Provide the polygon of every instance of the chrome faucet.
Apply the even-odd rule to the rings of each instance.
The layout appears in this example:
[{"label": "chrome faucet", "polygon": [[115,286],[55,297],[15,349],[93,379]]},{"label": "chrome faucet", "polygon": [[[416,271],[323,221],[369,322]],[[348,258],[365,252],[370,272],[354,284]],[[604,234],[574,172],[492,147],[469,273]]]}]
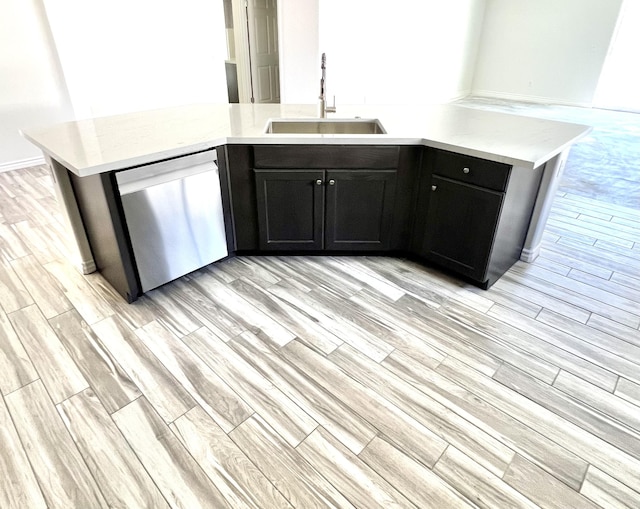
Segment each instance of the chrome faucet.
[{"label": "chrome faucet", "polygon": [[326,113],[336,113],[335,98],[335,94],[333,100],[333,106],[327,106],[326,101],[326,59],[326,53],[322,53],[321,62],[321,72],[322,72],[320,84],[319,109],[319,114],[320,118],[326,118]]}]

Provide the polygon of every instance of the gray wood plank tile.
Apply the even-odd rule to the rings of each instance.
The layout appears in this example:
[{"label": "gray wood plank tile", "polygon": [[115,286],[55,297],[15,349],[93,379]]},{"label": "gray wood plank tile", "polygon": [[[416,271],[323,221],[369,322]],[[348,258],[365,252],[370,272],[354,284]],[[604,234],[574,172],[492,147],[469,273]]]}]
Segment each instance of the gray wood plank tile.
[{"label": "gray wood plank tile", "polygon": [[36,381],[15,391],[5,397],[6,402],[17,431],[39,484],[48,507],[65,509],[76,507],[106,508],[108,505],[61,420],[41,381]]},{"label": "gray wood plank tile", "polygon": [[47,508],[46,503],[19,437],[5,405],[4,399],[0,398],[0,487],[0,507],[9,509],[30,508]]},{"label": "gray wood plank tile", "polygon": [[321,309],[323,313],[342,327],[351,327],[340,336],[342,340],[376,361],[380,361],[395,348],[387,340],[400,334],[374,317],[362,312],[348,300],[337,298],[337,295],[323,288],[319,288],[309,292],[308,298],[312,304]]},{"label": "gray wood plank tile", "polygon": [[264,290],[259,286],[244,278],[239,278],[229,285],[240,295],[261,311],[277,320],[296,335],[298,340],[324,353],[329,353],[339,346],[343,341],[332,333],[320,325],[308,315],[301,310],[282,300],[275,295]]},{"label": "gray wood plank tile", "polygon": [[252,305],[235,292],[209,274],[204,273],[194,281],[195,286],[204,294],[213,300],[238,322],[244,326],[245,330],[250,330],[253,332],[260,330],[265,334],[271,338],[274,343],[282,346],[296,337],[293,333]]},{"label": "gray wood plank tile", "polygon": [[198,321],[193,312],[184,308],[175,296],[177,289],[172,282],[159,288],[153,290],[144,294],[159,308],[159,312],[155,318],[180,338],[195,331],[202,327],[202,323]]},{"label": "gray wood plank tile", "polygon": [[568,276],[571,279],[610,293],[614,295],[631,301],[637,303],[640,307],[640,290],[622,285],[616,283],[587,273],[576,269],[572,269]]},{"label": "gray wood plank tile", "polygon": [[[28,248],[34,258],[38,263],[43,264],[49,263],[55,260],[64,259],[67,252],[59,247],[60,243],[51,232],[47,223],[45,227],[30,214],[29,220],[17,222],[12,225],[13,229]],[[46,218],[47,210],[41,214]],[[39,202],[35,201],[34,204]]]},{"label": "gray wood plank tile", "polygon": [[117,412],[113,416],[114,421],[160,491],[171,507],[200,508],[232,508],[215,486],[146,399],[141,397]]},{"label": "gray wood plank tile", "polygon": [[252,414],[254,410],[244,401],[201,359],[179,339],[159,323],[154,321],[142,328],[137,330],[136,334],[144,344],[155,356],[191,396],[211,417],[225,432],[229,432]]},{"label": "gray wood plank tile", "polygon": [[232,349],[279,389],[290,398],[312,418],[326,429],[354,453],[358,454],[375,435],[377,431],[374,427],[352,410],[348,404],[337,398],[316,381],[308,377],[294,366],[286,362],[271,348],[250,332],[246,332],[228,344]]},{"label": "gray wood plank tile", "polygon": [[414,385],[423,392],[474,424],[513,450],[526,457],[541,467],[555,475],[568,485],[578,490],[588,464],[583,459],[561,447],[545,436],[537,432],[502,410],[500,406],[491,404],[476,395],[462,385],[441,375],[436,371],[421,366],[406,355],[395,352],[384,361],[383,365]]},{"label": "gray wood plank tile", "polygon": [[[493,302],[502,305],[527,316],[535,318],[542,308],[543,307],[525,298],[520,297],[506,290],[501,286],[496,286],[497,282],[489,290],[484,290],[480,288],[475,288],[469,289],[474,293],[488,296]],[[503,276],[498,282],[503,282],[506,276]]]},{"label": "gray wood plank tile", "polygon": [[368,355],[377,360],[383,359],[393,348],[356,324],[351,323],[350,319],[341,316],[332,309],[326,305],[328,299],[325,294],[311,296],[316,290],[306,293],[280,284],[269,287],[268,291],[283,301],[299,310],[317,322],[320,326],[329,331],[342,341],[348,341],[363,351],[366,351]]},{"label": "gray wood plank tile", "polygon": [[604,508],[611,509],[633,509],[638,507],[640,503],[640,492],[632,490],[607,474],[590,465],[583,484],[580,493],[590,499]]},{"label": "gray wood plank tile", "polygon": [[596,313],[592,313],[590,318],[587,323],[588,326],[599,331],[607,333],[637,346],[640,346],[640,331],[624,325],[601,316]]},{"label": "gray wood plank tile", "polygon": [[206,295],[195,287],[193,283],[197,283],[198,278],[191,275],[190,276],[173,282],[174,291],[172,293],[173,298],[194,315],[198,322],[207,327],[219,337],[226,341],[228,341],[239,334],[247,330],[247,324],[239,321],[223,308],[218,305],[215,300]]},{"label": "gray wood plank tile", "polygon": [[300,453],[286,442],[257,415],[250,418],[231,432],[229,436],[238,446],[276,487],[294,507],[323,509],[328,507],[333,508],[356,508],[349,500],[314,468]]},{"label": "gray wood plank tile", "polygon": [[179,418],[170,425],[171,429],[213,482],[232,507],[237,508],[245,507],[258,509],[263,508],[288,508],[292,507],[284,497],[213,420],[200,407],[196,407]]},{"label": "gray wood plank tile", "polygon": [[171,422],[197,404],[178,381],[171,374],[134,333],[129,329],[116,317],[110,317],[92,326],[103,344],[119,361],[121,366],[166,422]]},{"label": "gray wood plank tile", "polygon": [[290,444],[296,447],[318,424],[294,402],[243,359],[226,344],[205,328],[203,328],[184,338],[184,342],[223,380],[252,408]]},{"label": "gray wood plank tile", "polygon": [[[491,310],[490,315],[532,334],[535,334],[538,339],[554,344],[580,357],[615,373],[636,380],[640,380],[640,372],[638,368],[638,364],[617,354],[593,344],[557,328],[543,323],[540,319],[533,320],[523,316],[515,314],[505,308],[497,305]],[[634,346],[626,343],[629,348]],[[593,331],[594,335],[599,331]]]},{"label": "gray wood plank tile", "polygon": [[48,319],[72,309],[72,305],[66,297],[59,284],[47,270],[31,255],[14,260],[10,263],[15,272],[43,314]]},{"label": "gray wood plank tile", "polygon": [[362,417],[415,459],[428,466],[433,466],[446,447],[447,443],[421,423],[374,391],[356,381],[330,361],[294,340],[278,353],[289,363],[329,391],[335,399],[340,399]]},{"label": "gray wood plank tile", "polygon": [[[390,306],[376,295],[365,289],[348,299],[362,312],[374,317],[398,334],[393,335],[389,341],[396,350],[410,351],[413,357],[425,365],[435,367],[448,355],[436,347],[440,344],[436,342],[436,346],[432,346],[425,334],[431,333],[425,325],[423,320],[409,313],[404,313],[395,306]],[[443,350],[448,351],[446,342]]]},{"label": "gray wood plank tile", "polygon": [[636,278],[639,270],[637,260],[631,257],[599,247],[585,245],[574,241],[568,238],[562,237],[556,243],[550,244],[543,242],[543,249],[557,253],[561,255],[568,255],[591,264],[598,265],[603,268],[631,276]]},{"label": "gray wood plank tile", "polygon": [[556,312],[580,322],[584,323],[589,319],[590,313],[587,309],[571,304],[560,298],[548,294],[544,291],[528,287],[526,281],[518,281],[511,271],[494,284],[498,289],[502,289],[515,295],[519,296],[544,308],[552,309]]},{"label": "gray wood plank tile", "polygon": [[394,302],[401,297],[406,294],[405,290],[401,287],[388,281],[374,270],[368,267],[366,263],[366,257],[363,261],[358,257],[351,257],[347,258],[341,257],[327,257],[325,263],[339,272],[338,275],[341,279],[345,275],[349,275],[364,284],[364,288],[376,293]]},{"label": "gray wood plank tile", "polygon": [[[286,281],[291,284],[301,291],[308,292],[319,285],[305,278],[301,277],[300,273],[290,267],[282,261],[282,257],[270,256],[245,256],[244,258],[265,270],[281,281]],[[289,259],[285,257],[284,260]]]},{"label": "gray wood plank tile", "polygon": [[112,413],[140,396],[140,391],[120,365],[118,360],[105,346],[101,340],[81,317],[77,311],[73,310],[51,319],[49,323],[80,371],[109,413]]},{"label": "gray wood plank tile", "polygon": [[8,260],[0,259],[0,304],[4,312],[8,314],[30,305],[34,303],[33,299],[18,276]]},{"label": "gray wood plank tile", "polygon": [[614,420],[593,408],[583,404],[566,394],[548,385],[539,383],[516,369],[505,364],[496,373],[493,378],[511,389],[535,402],[539,405],[552,411],[555,415],[560,416],[584,430],[619,448],[623,448],[629,454],[640,460],[640,434]]},{"label": "gray wood plank tile", "polygon": [[0,393],[6,394],[35,380],[39,377],[37,372],[23,345],[11,324],[6,314],[0,309]]},{"label": "gray wood plank tile", "polygon": [[347,298],[363,288],[362,283],[356,279],[349,276],[344,278],[339,276],[337,272],[323,262],[320,258],[306,256],[308,257],[288,257],[287,263],[291,268],[299,273],[307,280],[313,280],[316,284],[316,288],[325,288],[333,292],[343,298]]},{"label": "gray wood plank tile", "polygon": [[535,331],[529,332],[518,328],[495,317],[481,314],[462,306],[446,304],[441,311],[473,328],[499,338],[515,347],[528,352],[559,368],[564,369],[583,378],[589,379],[593,383],[606,390],[613,391],[619,376],[609,370],[581,357],[578,353],[573,353],[559,347],[556,341],[543,341],[537,337]]},{"label": "gray wood plank tile", "polygon": [[[640,346],[620,339],[606,332],[601,331],[584,324],[576,322],[563,316],[559,315],[552,310],[545,309],[537,316],[537,321],[544,323],[569,334],[617,355],[637,364],[640,364]],[[640,343],[640,331],[638,331],[638,340]]]},{"label": "gray wood plank tile", "polygon": [[138,300],[132,303],[126,302],[113,288],[100,273],[93,273],[84,276],[87,281],[95,291],[101,295],[114,312],[112,313],[119,317],[130,329],[135,329],[143,326],[165,313],[146,295],[141,296]]},{"label": "gray wood plank tile", "polygon": [[586,381],[567,372],[561,371],[554,382],[553,386],[574,398],[633,429],[640,432],[640,409],[636,406],[619,397],[614,396],[610,393],[599,388]]},{"label": "gray wood plank tile", "polygon": [[57,261],[53,261],[44,266],[55,278],[62,287],[67,298],[82,316],[85,321],[91,325],[113,314],[113,310],[100,294],[96,293],[90,285],[79,272],[67,262]]},{"label": "gray wood plank tile", "polygon": [[34,304],[9,315],[10,320],[16,332],[52,399],[55,404],[88,387],[88,384],[81,372],[46,320]]},{"label": "gray wood plank tile", "polygon": [[508,447],[445,406],[394,374],[369,360],[347,345],[344,345],[331,354],[328,358],[360,383],[370,388],[394,405],[420,422],[447,443],[455,446],[489,470],[499,476],[503,474],[514,454]]},{"label": "gray wood plank tile", "polygon": [[375,437],[359,455],[359,458],[371,468],[388,481],[418,507],[423,508],[431,507],[436,508],[450,508],[473,507],[471,503],[441,478],[430,470],[412,459],[382,437]]},{"label": "gray wood plank tile", "polygon": [[221,262],[210,269],[210,273],[218,273],[222,272],[226,274],[227,278],[225,282],[232,282],[239,278],[244,278],[249,280],[259,287],[266,288],[279,282],[280,278],[276,276],[271,272],[265,269],[259,265],[251,262],[252,261],[241,258],[231,258]]},{"label": "gray wood plank tile", "polygon": [[342,445],[326,431],[319,427],[297,447],[298,452],[310,462],[316,470],[358,507],[387,509],[392,508],[416,508],[413,504],[383,478]]},{"label": "gray wood plank tile", "polygon": [[539,507],[500,479],[476,463],[454,447],[449,446],[434,468],[434,472],[442,478],[455,489],[479,507],[493,509],[498,507],[511,508],[534,508]]},{"label": "gray wood plank tile", "polygon": [[105,409],[92,391],[88,389],[60,403],[57,408],[67,428],[110,507],[146,507],[161,508],[169,506],[150,477],[125,440]]},{"label": "gray wood plank tile", "polygon": [[516,455],[503,476],[503,481],[541,507],[547,509],[565,509],[571,507],[585,509],[599,509],[597,505],[592,502],[521,456]]},{"label": "gray wood plank tile", "polygon": [[640,318],[637,304],[630,300],[615,296],[608,292],[596,289],[588,285],[559,276],[543,269],[530,266],[523,270],[521,266],[513,266],[509,273],[511,278],[528,287],[534,288],[554,297],[586,310],[598,309],[602,315],[626,325],[637,328],[640,323]]},{"label": "gray wood plank tile", "polygon": [[475,372],[460,362],[448,358],[436,369],[443,375],[464,384],[470,390],[490,403],[498,406],[522,422],[570,451],[631,487],[640,487],[640,461],[589,432],[494,380]]},{"label": "gray wood plank tile", "polygon": [[[487,334],[475,327],[475,321],[465,323],[452,317],[444,316],[442,312],[436,312],[425,307],[418,301],[403,298],[398,301],[408,311],[419,319],[422,323],[422,337],[427,336],[429,341],[437,337],[437,346],[449,355],[461,360],[482,372],[489,375],[496,371],[501,358],[519,366],[541,379],[551,381],[557,372],[556,366],[542,359],[536,353],[532,353],[520,348],[511,341],[504,340],[500,334]],[[457,305],[457,301],[453,301],[442,306],[446,308]]]},{"label": "gray wood plank tile", "polygon": [[[28,248],[17,233],[13,229],[11,223],[6,223],[0,220],[0,258],[6,262],[31,254]],[[0,218],[2,217],[0,209]]]},{"label": "gray wood plank tile", "polygon": [[640,384],[631,381],[621,377],[615,389],[614,394],[640,407]]},{"label": "gray wood plank tile", "polygon": [[540,265],[543,260],[547,260],[557,265],[564,264],[567,268],[567,274],[570,269],[577,269],[582,271],[604,279],[610,279],[614,271],[604,268],[599,265],[591,263],[572,257],[554,252],[547,249],[543,249],[540,254],[539,258],[536,259],[534,263]]}]

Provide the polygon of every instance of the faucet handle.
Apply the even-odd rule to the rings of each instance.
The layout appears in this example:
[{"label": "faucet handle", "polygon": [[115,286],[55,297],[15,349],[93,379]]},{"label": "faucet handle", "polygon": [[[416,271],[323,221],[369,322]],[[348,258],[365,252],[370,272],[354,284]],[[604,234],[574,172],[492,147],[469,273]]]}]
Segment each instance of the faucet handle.
[{"label": "faucet handle", "polygon": [[334,94],[333,97],[333,105],[331,106],[326,106],[325,111],[329,113],[334,113],[337,111],[336,108],[336,99]]}]

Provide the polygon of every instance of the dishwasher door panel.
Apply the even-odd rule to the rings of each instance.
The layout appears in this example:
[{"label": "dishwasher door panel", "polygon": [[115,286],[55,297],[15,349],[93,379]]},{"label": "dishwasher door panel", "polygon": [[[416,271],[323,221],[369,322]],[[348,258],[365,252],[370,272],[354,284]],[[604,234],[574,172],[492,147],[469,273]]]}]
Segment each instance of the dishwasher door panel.
[{"label": "dishwasher door panel", "polygon": [[121,196],[127,224],[143,293],[227,256],[227,250],[218,171],[214,162],[210,162],[211,170],[143,188]]}]

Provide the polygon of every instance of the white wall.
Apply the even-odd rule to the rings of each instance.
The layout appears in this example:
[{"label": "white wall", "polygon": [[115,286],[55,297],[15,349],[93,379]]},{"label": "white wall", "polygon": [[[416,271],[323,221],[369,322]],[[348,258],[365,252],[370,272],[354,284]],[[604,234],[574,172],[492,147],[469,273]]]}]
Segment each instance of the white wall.
[{"label": "white wall", "polygon": [[0,5],[0,171],[18,168],[40,163],[42,159],[41,152],[19,135],[19,129],[49,124],[71,119],[72,113],[56,54],[51,43],[51,39],[41,0],[1,0]]},{"label": "white wall", "polygon": [[100,116],[204,101],[227,102],[225,70],[226,46],[222,0],[186,0],[175,2],[148,0],[64,0],[45,0],[46,9],[75,112],[77,118]]},{"label": "white wall", "polygon": [[[471,88],[477,48],[486,0],[403,0],[395,3],[385,0],[320,0],[320,52],[327,52],[327,92],[330,99],[335,93],[337,103],[421,103],[445,101],[468,94]],[[316,80],[319,72],[319,60],[316,64]]]},{"label": "white wall", "polygon": [[487,0],[485,17],[473,86],[473,95],[580,105],[591,105],[616,22],[622,0]]},{"label": "white wall", "polygon": [[280,84],[281,102],[293,104],[316,102],[319,93],[318,75],[320,62],[319,39],[319,6],[320,0],[278,0],[278,9],[280,71]]},{"label": "white wall", "polygon": [[640,113],[640,68],[637,64],[640,45],[640,0],[624,0],[622,11],[618,23],[615,37],[610,51],[605,62],[594,99],[594,106],[605,108],[618,109]]}]

